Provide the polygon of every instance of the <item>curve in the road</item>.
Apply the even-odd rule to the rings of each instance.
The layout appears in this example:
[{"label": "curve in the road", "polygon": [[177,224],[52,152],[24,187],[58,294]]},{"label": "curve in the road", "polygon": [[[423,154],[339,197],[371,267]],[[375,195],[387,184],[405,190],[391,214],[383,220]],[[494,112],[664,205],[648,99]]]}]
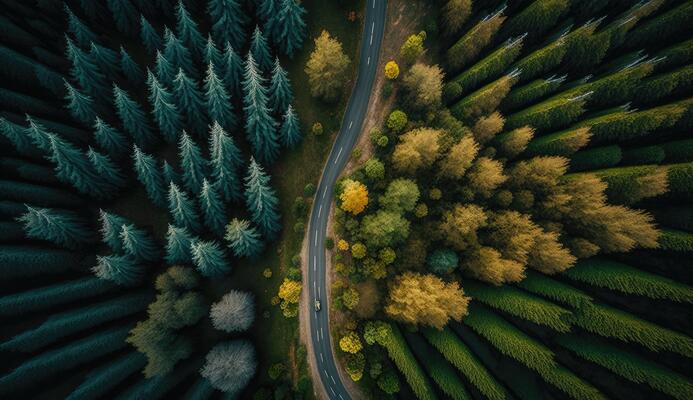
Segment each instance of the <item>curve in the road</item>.
[{"label": "curve in the road", "polygon": [[[333,196],[335,182],[348,160],[360,133],[368,106],[378,65],[378,58],[384,31],[386,11],[386,0],[367,0],[363,35],[361,45],[357,79],[346,109],[341,127],[328,159],[318,186],[309,224],[309,248],[308,295],[309,328],[316,365],[325,391],[330,399],[346,400],[350,397],[340,377],[333,354],[328,320],[329,302],[326,296],[326,257],[324,244],[329,211]],[[321,300],[321,311],[315,311],[314,305],[316,299]]]}]

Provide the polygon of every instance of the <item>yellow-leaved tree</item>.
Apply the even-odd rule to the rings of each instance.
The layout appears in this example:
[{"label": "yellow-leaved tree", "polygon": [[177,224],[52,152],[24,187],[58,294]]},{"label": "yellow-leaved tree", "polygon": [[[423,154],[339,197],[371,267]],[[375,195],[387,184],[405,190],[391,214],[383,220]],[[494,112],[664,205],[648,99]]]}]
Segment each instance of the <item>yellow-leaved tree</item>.
[{"label": "yellow-leaved tree", "polygon": [[349,57],[343,52],[342,45],[339,41],[331,37],[329,33],[323,30],[319,37],[314,40],[315,44],[315,49],[311,54],[306,66],[305,71],[309,78],[309,83],[312,95],[327,100],[331,100],[337,97],[341,89],[349,76],[345,73],[350,61]]},{"label": "yellow-leaved tree", "polygon": [[343,182],[343,190],[340,199],[342,202],[341,209],[354,215],[357,215],[363,212],[368,203],[368,191],[366,186],[360,182],[348,179]]},{"label": "yellow-leaved tree", "polygon": [[399,75],[400,71],[398,64],[393,60],[390,61],[385,64],[385,74],[386,78],[392,80],[396,79]]}]

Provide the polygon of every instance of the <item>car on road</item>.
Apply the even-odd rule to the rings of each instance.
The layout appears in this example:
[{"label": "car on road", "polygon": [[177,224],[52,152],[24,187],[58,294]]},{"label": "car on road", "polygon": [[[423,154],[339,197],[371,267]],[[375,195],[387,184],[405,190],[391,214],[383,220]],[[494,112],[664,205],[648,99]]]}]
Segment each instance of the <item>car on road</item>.
[{"label": "car on road", "polygon": [[320,300],[317,300],[316,298],[315,302],[314,307],[315,305],[315,312],[320,311],[321,307],[321,305]]}]

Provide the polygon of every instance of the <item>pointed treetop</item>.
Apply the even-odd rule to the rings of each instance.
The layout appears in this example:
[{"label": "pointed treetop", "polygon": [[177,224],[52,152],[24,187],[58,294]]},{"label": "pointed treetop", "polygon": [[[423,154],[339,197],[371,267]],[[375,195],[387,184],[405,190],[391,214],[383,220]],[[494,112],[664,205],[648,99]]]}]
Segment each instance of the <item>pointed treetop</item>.
[{"label": "pointed treetop", "polygon": [[65,79],[64,82],[67,92],[65,98],[68,102],[67,107],[75,119],[89,126],[92,124],[96,117],[96,113],[94,109],[93,101],[90,96],[82,94],[76,89]]},{"label": "pointed treetop", "polygon": [[192,52],[199,55],[205,44],[204,37],[200,34],[197,23],[192,19],[182,0],[179,0],[176,10],[176,29],[178,36],[188,47]]},{"label": "pointed treetop", "polygon": [[301,140],[300,126],[298,118],[291,105],[289,105],[284,115],[282,124],[280,132],[280,137],[282,144],[286,147],[292,148],[296,146]]},{"label": "pointed treetop", "polygon": [[288,74],[281,66],[278,58],[276,58],[272,72],[271,84],[269,90],[270,95],[269,104],[275,112],[283,112],[293,102],[294,96],[288,76]]},{"label": "pointed treetop", "polygon": [[245,43],[245,26],[248,22],[248,18],[239,1],[235,0],[210,0],[207,11],[211,17],[212,23],[212,32],[218,43],[222,43],[229,42],[238,48],[242,47]]},{"label": "pointed treetop", "polygon": [[125,48],[121,44],[120,49],[120,65],[121,69],[128,80],[132,83],[138,83],[141,81],[143,74],[141,69],[139,66],[131,57],[127,52]]},{"label": "pointed treetop", "polygon": [[90,43],[97,40],[96,35],[74,14],[68,5],[64,2],[64,9],[68,17],[68,30],[72,35],[80,46],[84,48],[88,47]]},{"label": "pointed treetop", "polygon": [[274,41],[285,54],[292,58],[297,50],[301,48],[306,35],[306,25],[304,18],[306,11],[304,7],[298,2],[294,0],[282,0],[281,5],[273,26],[272,37]]},{"label": "pointed treetop", "polygon": [[251,41],[250,50],[253,54],[253,57],[263,70],[267,71],[271,70],[272,66],[272,60],[270,54],[269,47],[265,38],[260,28],[256,25]]},{"label": "pointed treetop", "polygon": [[205,64],[210,64],[219,70],[223,64],[222,61],[222,56],[216,45],[213,40],[211,34],[209,34],[207,40],[206,45],[204,49],[203,60]]},{"label": "pointed treetop", "polygon": [[157,50],[163,49],[163,42],[160,36],[152,26],[146,19],[142,14],[140,17],[140,22],[141,28],[140,33],[140,37],[147,51],[150,55],[154,55]]}]

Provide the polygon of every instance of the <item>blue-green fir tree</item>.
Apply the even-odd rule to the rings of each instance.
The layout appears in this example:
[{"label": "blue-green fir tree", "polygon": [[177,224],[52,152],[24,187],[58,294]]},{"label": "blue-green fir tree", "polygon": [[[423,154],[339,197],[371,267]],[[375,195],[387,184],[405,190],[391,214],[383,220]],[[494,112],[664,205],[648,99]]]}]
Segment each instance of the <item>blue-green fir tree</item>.
[{"label": "blue-green fir tree", "polygon": [[174,99],[179,109],[185,116],[187,125],[192,131],[198,135],[202,135],[206,131],[207,123],[204,99],[195,81],[187,76],[183,70],[180,68],[174,80]]},{"label": "blue-green fir tree", "polygon": [[273,41],[281,50],[285,54],[292,58],[297,50],[301,48],[306,35],[306,24],[304,20],[306,12],[305,8],[297,0],[281,0],[280,8],[272,25],[272,30],[271,35]]},{"label": "blue-green fir tree", "polygon": [[163,42],[160,35],[156,31],[143,15],[140,18],[140,38],[145,48],[150,55],[153,56],[155,55],[157,51],[163,49]]},{"label": "blue-green fir tree", "polygon": [[290,82],[288,76],[288,74],[281,66],[278,58],[276,58],[272,72],[272,76],[269,91],[269,105],[275,113],[283,113],[293,101],[294,97]]},{"label": "blue-green fir tree", "polygon": [[218,74],[221,70],[223,63],[222,55],[211,36],[209,34],[203,51],[203,55],[202,60],[207,65],[212,64],[217,72]]},{"label": "blue-green fir tree", "polygon": [[17,151],[22,155],[32,157],[36,157],[41,153],[37,147],[32,142],[32,136],[27,134],[27,129],[10,121],[3,117],[0,117],[0,134],[10,141]]},{"label": "blue-green fir tree", "polygon": [[123,252],[122,240],[120,234],[123,225],[130,224],[130,221],[123,217],[116,214],[107,212],[100,208],[99,213],[101,240],[114,252]]},{"label": "blue-green fir tree", "polygon": [[224,227],[228,219],[224,205],[220,196],[214,185],[210,184],[205,178],[202,183],[202,187],[199,196],[200,207],[204,221],[206,227],[220,237],[224,235]]},{"label": "blue-green fir tree", "polygon": [[243,83],[244,96],[243,100],[245,115],[245,128],[248,139],[251,144],[255,157],[265,164],[270,164],[274,162],[279,155],[279,144],[277,140],[276,123],[268,107],[267,90],[263,85],[264,80],[255,62],[251,53],[248,53]]},{"label": "blue-green fir tree", "polygon": [[140,105],[134,100],[123,90],[114,84],[113,88],[116,110],[119,117],[125,130],[132,138],[137,145],[144,148],[155,142],[155,138],[145,114]]},{"label": "blue-green fir tree", "polygon": [[172,85],[175,75],[175,71],[173,66],[164,56],[161,52],[157,50],[156,52],[155,71],[156,75],[161,82],[166,85]]},{"label": "blue-green fir tree", "polygon": [[68,31],[74,38],[76,42],[80,47],[85,48],[89,47],[90,43],[97,40],[96,34],[91,31],[72,11],[67,4],[64,4],[64,9],[68,17]]},{"label": "blue-green fir tree", "polygon": [[242,87],[241,83],[243,76],[243,62],[240,56],[235,51],[231,44],[227,41],[223,57],[222,78],[229,92],[233,96],[238,97],[242,96]]},{"label": "blue-green fir tree", "polygon": [[253,223],[259,228],[264,237],[270,240],[275,239],[280,229],[280,217],[278,211],[278,200],[274,191],[270,185],[270,178],[252,156],[245,179],[245,195],[246,207],[251,214]]},{"label": "blue-green fir tree", "polygon": [[179,157],[181,163],[182,175],[182,179],[185,186],[189,191],[195,194],[200,193],[203,180],[208,170],[207,162],[204,158],[199,147],[184,130],[178,143]]},{"label": "blue-green fir tree", "polygon": [[196,238],[185,228],[176,226],[169,224],[167,234],[166,256],[165,258],[167,263],[171,265],[180,264],[192,263],[191,252],[191,244]]},{"label": "blue-green fir tree", "polygon": [[135,36],[137,29],[137,20],[138,12],[134,5],[128,0],[107,0],[107,5],[113,16],[113,20],[115,21],[116,27],[120,32],[128,36]]},{"label": "blue-green fir tree", "polygon": [[293,148],[301,141],[302,137],[300,130],[300,125],[298,117],[291,105],[289,105],[284,115],[282,124],[280,130],[280,138],[282,145],[289,148]]},{"label": "blue-green fir tree", "polygon": [[236,48],[244,47],[246,36],[245,30],[248,19],[241,3],[237,0],[209,0],[207,10],[212,22],[212,32],[215,38],[218,43],[229,43]]},{"label": "blue-green fir tree", "polygon": [[191,250],[193,262],[197,269],[203,276],[212,278],[221,276],[230,272],[231,268],[227,261],[223,250],[216,242],[196,240],[191,245]]},{"label": "blue-green fir tree", "polygon": [[112,194],[112,187],[104,182],[96,172],[85,153],[70,143],[58,137],[57,135],[48,133],[49,152],[50,156],[47,158],[55,165],[56,177],[64,182],[69,183],[79,191],[84,194],[98,198],[105,198]]},{"label": "blue-green fir tree", "polygon": [[143,74],[142,70],[139,66],[131,57],[124,47],[120,45],[120,67],[123,73],[128,80],[133,84],[139,84],[143,79]]},{"label": "blue-green fir tree", "polygon": [[166,207],[166,189],[162,175],[153,156],[144,153],[135,145],[133,148],[133,165],[137,178],[144,187],[150,200],[157,206],[162,207]]},{"label": "blue-green fir tree", "polygon": [[66,211],[60,211],[48,208],[35,208],[30,206],[26,206],[26,212],[16,219],[23,224],[25,235],[30,238],[49,241],[59,246],[65,247],[69,249],[76,249],[92,242],[93,234],[82,219],[73,213]]},{"label": "blue-green fir tree", "polygon": [[173,166],[169,164],[166,160],[162,160],[162,170],[164,181],[167,188],[170,183],[173,183],[177,185],[181,184],[180,174],[175,170]]},{"label": "blue-green fir tree", "polygon": [[168,143],[175,143],[178,135],[183,126],[180,114],[174,102],[173,97],[163,85],[162,86],[151,71],[147,72],[147,82],[149,90],[149,100],[152,105],[154,118],[158,125],[161,132]]},{"label": "blue-green fir tree", "polygon": [[120,237],[122,242],[124,253],[139,261],[145,261],[152,262],[157,261],[160,257],[159,247],[151,236],[145,231],[137,227],[133,224],[126,224],[121,226]]},{"label": "blue-green fir tree", "polygon": [[169,29],[165,29],[164,36],[164,49],[163,56],[174,66],[174,71],[182,67],[190,76],[198,76],[193,64],[191,52]]},{"label": "blue-green fir tree", "polygon": [[78,83],[81,88],[89,95],[98,100],[106,100],[108,97],[108,88],[106,85],[106,78],[89,56],[84,51],[80,49],[66,36],[67,46],[67,51],[66,55],[72,66],[70,72],[72,80]]},{"label": "blue-green fir tree", "polygon": [[172,183],[169,185],[168,200],[168,205],[169,211],[174,221],[177,226],[185,227],[189,232],[199,232],[201,227],[199,216],[195,208],[195,203],[189,198],[187,194],[176,185]]},{"label": "blue-green fir tree", "polygon": [[94,122],[96,115],[92,98],[89,96],[81,93],[65,80],[64,82],[67,92],[65,99],[68,102],[67,107],[74,118],[89,126]]},{"label": "blue-green fir tree", "polygon": [[192,53],[198,56],[202,54],[202,51],[205,45],[205,41],[199,30],[196,22],[191,17],[182,0],[179,0],[176,10],[176,32],[179,39],[190,49]]},{"label": "blue-green fir tree", "polygon": [[245,220],[241,220],[234,218],[226,227],[225,239],[228,243],[229,246],[237,257],[248,257],[252,258],[258,256],[265,247],[260,235],[255,228],[250,225],[249,221]]},{"label": "blue-green fir tree", "polygon": [[281,0],[260,0],[260,1],[257,7],[256,13],[260,19],[260,20],[264,22],[263,27],[268,36],[271,35],[274,30],[274,25],[275,27],[277,17],[280,10]]},{"label": "blue-green fir tree", "polygon": [[50,137],[55,134],[50,132],[41,124],[35,121],[31,116],[27,115],[26,118],[28,125],[26,129],[26,139],[29,139],[34,146],[41,151],[42,155],[47,156],[51,155],[51,146]]},{"label": "blue-green fir tree", "polygon": [[210,151],[211,179],[225,202],[234,201],[239,201],[243,198],[240,178],[238,174],[239,169],[243,163],[240,151],[236,145],[233,138],[225,132],[221,126],[215,122],[210,131],[209,147]]},{"label": "blue-green fir tree", "polygon": [[211,63],[208,67],[206,76],[204,80],[204,87],[206,104],[209,117],[212,121],[216,121],[223,127],[228,130],[233,130],[236,126],[236,121],[229,95],[222,80],[217,76]]},{"label": "blue-green fir tree", "polygon": [[129,148],[129,144],[125,136],[120,132],[106,123],[101,118],[96,117],[94,124],[94,134],[97,145],[111,156],[116,157],[127,152]]},{"label": "blue-green fir tree", "polygon": [[118,76],[119,70],[119,64],[120,62],[118,53],[110,49],[92,42],[90,47],[90,51],[89,55],[94,63],[98,66],[101,72],[106,76],[112,79]]},{"label": "blue-green fir tree", "polygon": [[100,279],[110,281],[122,286],[131,286],[140,282],[144,274],[144,269],[133,257],[126,255],[110,255],[106,256],[97,256],[96,265],[92,268],[92,272]]},{"label": "blue-green fir tree", "polygon": [[87,154],[89,160],[97,175],[100,177],[101,181],[105,183],[113,189],[110,190],[115,191],[120,188],[124,187],[126,182],[123,174],[119,167],[114,163],[108,155],[102,154],[89,147]]},{"label": "blue-green fir tree", "polygon": [[253,57],[259,66],[261,68],[265,71],[270,71],[272,68],[272,61],[267,40],[258,26],[256,26],[251,39],[250,49],[250,53],[252,53]]}]

